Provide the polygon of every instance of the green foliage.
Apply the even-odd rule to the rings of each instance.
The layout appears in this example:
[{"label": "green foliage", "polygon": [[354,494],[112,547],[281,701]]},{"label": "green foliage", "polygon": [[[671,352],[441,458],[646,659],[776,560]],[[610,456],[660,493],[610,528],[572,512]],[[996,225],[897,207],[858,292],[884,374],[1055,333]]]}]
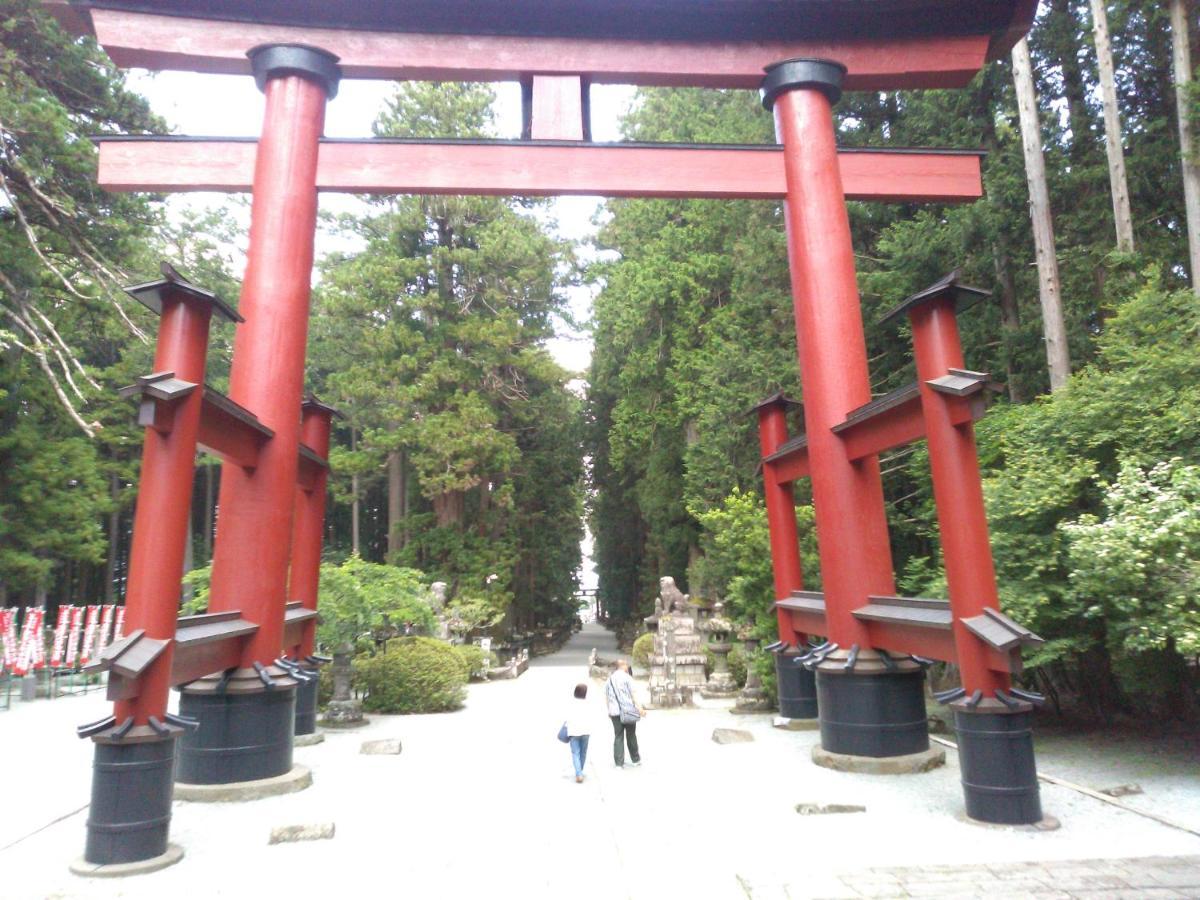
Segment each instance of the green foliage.
[{"label": "green foliage", "polygon": [[468,669],[462,656],[454,646],[431,638],[414,637],[392,640],[384,653],[358,660],[361,684],[365,692],[363,700],[364,709],[375,712],[409,714],[451,711],[461,708],[465,700]]},{"label": "green foliage", "polygon": [[[734,643],[727,657],[727,662],[731,675],[739,688],[744,686],[747,674],[747,659],[743,646],[739,643]],[[706,645],[701,648],[705,659],[705,670],[706,676],[710,676],[715,667],[715,653]]]},{"label": "green foliage", "polygon": [[649,669],[650,665],[650,658],[653,653],[654,647],[654,635],[651,633],[647,633],[640,636],[634,641],[631,652],[631,656],[634,663],[640,670],[645,671]]},{"label": "green foliage", "polygon": [[482,648],[475,644],[453,645],[461,658],[470,679],[475,680],[482,678],[485,671],[485,659],[491,664],[494,654],[485,654]]},{"label": "green foliage", "polygon": [[387,626],[400,627],[409,621],[419,628],[430,629],[435,622],[429,603],[429,589],[422,572],[411,569],[372,563],[353,556],[340,565],[321,564],[319,606],[321,617],[317,635],[322,645],[332,648],[344,641],[352,642]]}]

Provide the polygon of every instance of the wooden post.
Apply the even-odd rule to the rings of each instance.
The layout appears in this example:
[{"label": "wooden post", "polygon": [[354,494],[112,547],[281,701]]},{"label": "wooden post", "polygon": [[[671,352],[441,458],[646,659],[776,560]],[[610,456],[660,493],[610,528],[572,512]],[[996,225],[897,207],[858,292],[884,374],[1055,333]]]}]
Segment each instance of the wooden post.
[{"label": "wooden post", "polygon": [[1057,390],[1066,384],[1070,374],[1070,359],[1062,308],[1060,282],[1056,256],[1053,230],[1030,56],[1027,42],[1024,38],[1014,46],[1012,53],[1014,81],[1016,89],[1026,171],[1030,195],[1030,209],[1039,279],[1039,291],[1051,391]]},{"label": "wooden post", "polygon": [[1118,250],[1125,252],[1134,252],[1134,237],[1127,179],[1126,175],[1119,110],[1117,104],[1113,64],[1105,4],[1105,0],[1091,0],[1093,31],[1097,55],[1105,128],[1106,147]]},{"label": "wooden post", "polygon": [[1190,50],[1189,12],[1187,0],[1171,0],[1170,7],[1176,104],[1180,139],[1180,149],[1185,201],[1189,256],[1189,270],[1194,291],[1200,294],[1200,168],[1196,164],[1191,121],[1189,117],[1188,91],[1193,78]]}]

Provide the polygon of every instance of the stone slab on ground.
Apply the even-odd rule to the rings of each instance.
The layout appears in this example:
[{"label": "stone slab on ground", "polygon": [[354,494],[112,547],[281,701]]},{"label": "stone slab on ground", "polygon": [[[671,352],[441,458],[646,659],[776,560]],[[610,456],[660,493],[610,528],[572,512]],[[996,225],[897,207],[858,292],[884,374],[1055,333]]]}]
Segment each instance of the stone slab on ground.
[{"label": "stone slab on ground", "polygon": [[831,803],[827,804],[811,803],[798,803],[795,808],[797,813],[805,815],[841,814],[866,812],[865,805]]},{"label": "stone slab on ground", "polygon": [[715,728],[712,733],[712,741],[720,745],[724,745],[738,743],[746,743],[754,741],[754,736],[750,731],[738,729],[720,728]]},{"label": "stone slab on ground", "polygon": [[312,746],[325,742],[325,733],[319,730],[303,735],[296,735],[294,738],[294,747],[305,747]]},{"label": "stone slab on ground", "polygon": [[177,782],[174,786],[174,799],[197,803],[218,803],[255,801],[301,791],[311,786],[313,782],[311,770],[305,766],[297,764],[288,772],[277,777],[227,784],[192,784]]},{"label": "stone slab on ground", "polygon": [[777,716],[773,720],[773,727],[781,730],[792,731],[815,731],[819,730],[820,724],[818,719],[795,719]]},{"label": "stone slab on ground", "polygon": [[931,748],[923,752],[892,757],[870,757],[832,753],[818,745],[813,747],[811,754],[812,762],[819,766],[841,772],[876,775],[892,775],[919,774],[928,772],[945,764],[946,756],[945,750],[938,748]]},{"label": "stone slab on ground", "polygon": [[365,741],[361,744],[360,753],[366,755],[399,755],[402,751],[401,740],[392,738],[394,739],[381,739]]},{"label": "stone slab on ground", "polygon": [[122,878],[153,873],[178,863],[184,856],[184,849],[178,845],[169,843],[164,853],[150,859],[133,862],[113,864],[100,864],[92,863],[81,857],[70,864],[69,869],[75,875],[90,878]]},{"label": "stone slab on ground", "polygon": [[272,845],[286,843],[332,839],[335,834],[335,823],[302,824],[281,826],[272,829],[269,839],[268,844]]}]

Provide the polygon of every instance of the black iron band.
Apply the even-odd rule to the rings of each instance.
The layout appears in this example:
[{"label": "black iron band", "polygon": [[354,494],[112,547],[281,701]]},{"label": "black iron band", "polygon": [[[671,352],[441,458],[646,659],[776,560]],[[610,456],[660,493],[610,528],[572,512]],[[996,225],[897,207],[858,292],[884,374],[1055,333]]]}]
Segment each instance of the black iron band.
[{"label": "black iron band", "polygon": [[832,104],[839,100],[842,92],[842,86],[847,70],[845,66],[835,61],[809,58],[796,58],[779,62],[767,67],[760,91],[764,108],[770,111],[779,95],[787,91],[800,88],[808,88],[820,90]]},{"label": "black iron band", "polygon": [[330,100],[336,96],[341,75],[338,56],[319,48],[301,44],[264,44],[250,49],[248,53],[256,83],[260,90],[264,90],[268,78],[289,74],[297,74],[321,81]]}]

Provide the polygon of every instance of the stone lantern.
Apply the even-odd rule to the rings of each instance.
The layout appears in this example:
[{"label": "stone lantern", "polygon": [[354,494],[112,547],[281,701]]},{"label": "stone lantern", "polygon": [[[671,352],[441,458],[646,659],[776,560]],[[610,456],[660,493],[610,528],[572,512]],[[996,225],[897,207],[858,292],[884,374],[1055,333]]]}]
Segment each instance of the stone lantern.
[{"label": "stone lantern", "polygon": [[750,625],[740,628],[737,636],[743,643],[743,648],[745,652],[747,677],[745,685],[739,694],[732,712],[738,714],[764,712],[771,710],[759,676],[753,664],[760,641],[754,634]]},{"label": "stone lantern", "polygon": [[707,698],[717,698],[730,697],[737,693],[737,685],[729,669],[728,656],[732,649],[731,639],[735,630],[734,623],[724,616],[723,603],[717,602],[712,609],[712,614],[700,623],[699,628],[709,635],[707,647],[714,655],[713,671],[706,684],[701,690],[701,695]]}]

